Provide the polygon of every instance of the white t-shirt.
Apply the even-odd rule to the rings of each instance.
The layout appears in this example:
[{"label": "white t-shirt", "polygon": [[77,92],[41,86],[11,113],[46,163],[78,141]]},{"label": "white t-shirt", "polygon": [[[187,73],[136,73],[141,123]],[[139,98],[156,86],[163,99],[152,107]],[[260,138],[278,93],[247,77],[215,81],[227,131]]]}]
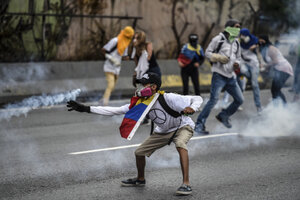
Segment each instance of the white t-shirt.
[{"label": "white t-shirt", "polygon": [[137,80],[138,79],[141,79],[142,77],[149,69],[148,54],[146,50],[143,50],[142,54],[139,58],[138,63],[135,69],[137,77],[136,75]]},{"label": "white t-shirt", "polygon": [[[188,116],[183,115],[177,118],[171,116],[163,109],[158,100],[157,100],[149,112],[149,118],[153,121],[156,126],[154,132],[159,133],[168,133],[173,131],[184,126],[188,125],[193,129],[195,125],[192,119]],[[169,107],[176,111],[180,113],[182,111],[187,107],[191,107],[194,111],[199,111],[203,100],[200,96],[185,96],[172,93],[165,93],[164,96],[165,100]],[[121,114],[125,114],[129,109],[129,103],[120,107],[95,106],[91,106],[90,109],[92,113],[109,116]]]},{"label": "white t-shirt", "polygon": [[[106,60],[104,64],[104,72],[111,72],[117,75],[119,75],[121,67],[119,66],[114,65],[112,62],[107,59]],[[108,51],[109,51],[115,47],[117,45],[118,39],[117,37],[113,37],[103,48]],[[117,48],[114,48],[116,49],[109,54],[112,56],[121,63],[122,57],[122,56],[126,56],[128,53],[128,48],[126,48],[123,54],[124,55],[119,55]]]}]

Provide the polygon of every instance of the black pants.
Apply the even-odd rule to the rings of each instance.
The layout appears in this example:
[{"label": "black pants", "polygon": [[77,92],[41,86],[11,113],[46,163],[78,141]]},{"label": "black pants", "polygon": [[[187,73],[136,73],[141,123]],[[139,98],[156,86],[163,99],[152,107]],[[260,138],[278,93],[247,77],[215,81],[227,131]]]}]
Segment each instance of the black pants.
[{"label": "black pants", "polygon": [[183,95],[188,95],[189,93],[189,77],[191,77],[192,81],[194,87],[195,95],[200,95],[199,77],[198,68],[193,66],[193,64],[190,64],[185,67],[181,68],[181,76],[183,84]]},{"label": "black pants", "polygon": [[284,72],[274,69],[274,75],[273,77],[271,89],[272,97],[274,99],[279,98],[277,97],[281,98],[284,103],[286,103],[286,99],[284,94],[281,91],[282,88],[287,80],[290,76],[290,75]]}]

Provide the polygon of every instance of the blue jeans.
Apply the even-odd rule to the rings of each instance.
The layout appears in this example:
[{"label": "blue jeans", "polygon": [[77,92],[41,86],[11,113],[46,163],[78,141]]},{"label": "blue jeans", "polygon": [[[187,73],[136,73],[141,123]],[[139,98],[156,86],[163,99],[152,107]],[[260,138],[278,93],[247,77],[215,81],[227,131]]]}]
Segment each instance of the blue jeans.
[{"label": "blue jeans", "polygon": [[273,81],[272,82],[271,91],[273,100],[275,100],[277,98],[281,98],[281,99],[285,105],[287,103],[285,96],[282,92],[281,90],[287,80],[290,76],[289,74],[278,70],[274,69]]},{"label": "blue jeans", "polygon": [[[258,84],[259,68],[257,67],[253,67],[249,65],[245,64],[245,65],[247,68],[248,69],[239,75],[243,75],[249,80],[251,80],[251,84],[253,92],[254,101],[257,108],[261,108],[260,93],[259,82]],[[241,86],[240,80],[239,78],[237,79],[240,86]]]},{"label": "blue jeans", "polygon": [[214,71],[212,78],[211,85],[210,98],[209,100],[198,117],[197,122],[197,124],[201,124],[204,125],[211,111],[218,101],[220,93],[223,88],[232,96],[234,100],[227,108],[222,110],[219,115],[223,118],[227,118],[234,114],[237,110],[239,106],[243,103],[244,99],[242,92],[235,78],[228,78],[219,74],[215,72]]},{"label": "blue jeans", "polygon": [[296,94],[300,94],[300,57],[299,55],[297,63],[295,68],[294,77],[293,89],[294,89]]}]

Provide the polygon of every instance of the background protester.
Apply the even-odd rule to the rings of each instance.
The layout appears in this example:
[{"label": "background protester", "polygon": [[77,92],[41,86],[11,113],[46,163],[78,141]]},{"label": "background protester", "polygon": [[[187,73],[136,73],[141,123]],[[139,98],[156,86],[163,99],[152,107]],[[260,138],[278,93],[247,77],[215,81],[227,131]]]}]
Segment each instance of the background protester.
[{"label": "background protester", "polygon": [[106,78],[107,84],[104,94],[101,100],[102,100],[103,105],[108,105],[111,94],[111,93],[114,89],[121,69],[121,64],[122,56],[126,56],[127,54],[128,49],[127,48],[130,43],[132,38],[134,34],[134,31],[132,27],[128,26],[126,26],[119,34],[118,36],[111,39],[102,49],[102,51],[105,55],[106,59],[104,63],[104,70]]},{"label": "background protester", "polygon": [[262,112],[262,108],[260,98],[260,90],[258,81],[259,71],[259,61],[256,52],[256,50],[258,46],[258,38],[250,33],[250,32],[247,28],[243,28],[240,32],[241,55],[242,61],[241,66],[242,66],[239,74],[237,79],[242,90],[243,91],[242,83],[241,82],[239,77],[244,75],[247,79],[251,81],[251,84],[253,92],[254,101],[258,112]]},{"label": "background protester", "polygon": [[277,99],[277,98],[281,99],[284,104],[287,102],[285,96],[282,92],[281,90],[285,83],[289,77],[293,76],[293,70],[291,65],[283,56],[279,50],[279,49],[274,46],[270,41],[268,35],[260,35],[259,38],[259,47],[263,60],[262,68],[268,70],[272,70],[271,77],[272,75],[272,82],[271,91],[273,100]]},{"label": "background protester", "polygon": [[229,121],[229,117],[235,113],[240,105],[243,103],[244,99],[243,95],[239,86],[237,82],[235,72],[239,69],[241,56],[239,40],[236,38],[239,36],[240,28],[240,22],[233,19],[231,19],[226,22],[224,31],[215,36],[209,44],[206,50],[205,54],[208,59],[212,62],[212,69],[211,69],[213,73],[211,83],[211,87],[210,98],[209,100],[198,117],[195,129],[195,132],[199,134],[208,134],[205,128],[205,123],[211,111],[218,101],[221,92],[223,88],[232,96],[234,100],[227,108],[222,110],[216,117],[222,124],[228,128],[233,127]]},{"label": "background protester", "polygon": [[178,58],[177,59],[179,65],[181,69],[181,75],[183,86],[183,95],[188,95],[189,93],[189,78],[190,76],[194,87],[195,96],[196,95],[200,95],[199,74],[198,70],[199,66],[203,63],[205,58],[203,49],[198,43],[198,36],[195,34],[190,34],[189,37],[189,42],[183,46],[180,53]]},{"label": "background protester", "polygon": [[140,79],[144,74],[148,72],[152,72],[155,73],[161,77],[161,71],[154,54],[152,42],[146,41],[146,36],[145,32],[141,31],[137,31],[134,36],[132,43],[131,55],[131,59],[135,60],[136,66],[135,71],[133,77],[133,84],[136,88],[135,81],[136,79]]}]

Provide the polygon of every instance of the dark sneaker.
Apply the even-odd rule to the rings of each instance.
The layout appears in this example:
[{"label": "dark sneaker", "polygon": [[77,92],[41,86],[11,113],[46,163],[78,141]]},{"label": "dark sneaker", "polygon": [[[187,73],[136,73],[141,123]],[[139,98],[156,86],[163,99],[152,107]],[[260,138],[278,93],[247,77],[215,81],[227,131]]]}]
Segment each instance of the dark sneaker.
[{"label": "dark sneaker", "polygon": [[146,181],[144,179],[143,181],[136,179],[138,178],[132,178],[134,179],[129,179],[121,181],[121,185],[125,187],[141,187],[145,186]]},{"label": "dark sneaker", "polygon": [[202,123],[197,123],[194,129],[195,133],[199,135],[205,135],[209,134],[209,131],[206,131],[206,129],[205,125],[201,124]]},{"label": "dark sneaker", "polygon": [[219,113],[216,117],[216,119],[222,123],[222,124],[228,128],[231,128],[232,126],[230,122],[229,123],[229,118],[227,117],[221,117]]},{"label": "dark sneaker", "polygon": [[177,195],[190,195],[192,193],[192,189],[191,186],[184,184],[183,184],[177,189],[176,194]]}]

